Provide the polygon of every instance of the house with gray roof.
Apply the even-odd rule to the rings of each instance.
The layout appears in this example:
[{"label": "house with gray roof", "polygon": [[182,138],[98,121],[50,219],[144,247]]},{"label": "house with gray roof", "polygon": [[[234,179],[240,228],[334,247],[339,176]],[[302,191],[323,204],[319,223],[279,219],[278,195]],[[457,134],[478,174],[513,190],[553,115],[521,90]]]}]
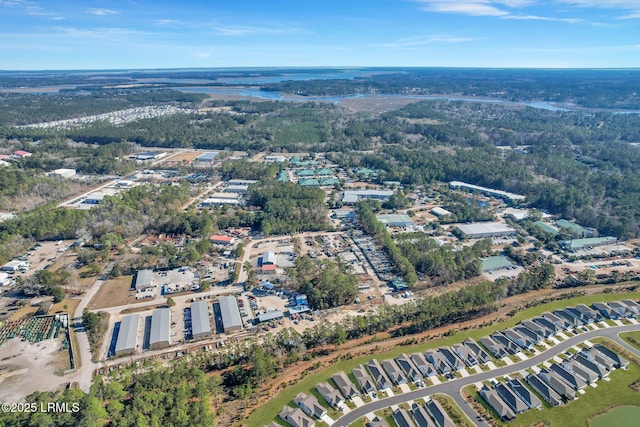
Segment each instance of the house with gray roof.
[{"label": "house with gray roof", "polygon": [[354,397],[359,395],[359,393],[355,386],[344,372],[339,372],[334,374],[331,378],[338,388],[342,394],[346,399],[351,399]]},{"label": "house with gray roof", "polygon": [[528,388],[518,379],[510,379],[506,381],[507,385],[528,407],[529,408],[540,408],[542,405],[540,400],[535,394],[530,392]]},{"label": "house with gray roof", "polygon": [[435,368],[440,374],[445,375],[451,373],[451,366],[447,362],[443,355],[440,352],[431,350],[425,353],[427,359]]},{"label": "house with gray roof", "polygon": [[617,320],[624,316],[624,310],[622,313],[609,305],[605,303],[596,302],[591,305],[596,310],[602,315],[606,318],[614,320]]},{"label": "house with gray roof", "polygon": [[496,332],[490,335],[492,339],[496,342],[500,344],[511,354],[516,354],[521,351],[521,347],[512,340],[508,338],[504,335],[498,332]]},{"label": "house with gray roof", "polygon": [[501,420],[507,422],[515,419],[515,414],[507,404],[503,401],[495,390],[488,388],[485,384],[479,392],[480,396],[484,399],[487,404],[493,408],[496,413],[497,413]]},{"label": "house with gray roof", "polygon": [[392,417],[396,424],[400,427],[415,427],[415,425],[410,417],[406,411],[402,408],[398,408],[392,413]]},{"label": "house with gray roof", "polygon": [[594,383],[599,379],[599,375],[592,371],[586,368],[574,359],[569,359],[571,360],[566,360],[561,363],[561,367],[568,371],[572,373],[578,378],[588,384]]},{"label": "house with gray roof", "polygon": [[474,366],[478,364],[478,362],[472,350],[467,346],[463,344],[453,345],[452,348],[453,352],[469,367]]},{"label": "house with gray roof", "polygon": [[580,353],[583,357],[604,367],[607,371],[611,371],[615,369],[615,362],[609,358],[605,356],[596,350],[592,348],[590,349],[583,349]]},{"label": "house with gray roof", "polygon": [[557,324],[542,316],[538,316],[531,320],[533,323],[545,328],[550,331],[552,335],[556,334],[563,331],[565,329],[561,325]]},{"label": "house with gray roof", "polygon": [[598,363],[594,360],[589,359],[583,352],[579,352],[574,358],[575,362],[581,364],[584,368],[589,370],[594,373],[600,378],[606,378],[609,374],[609,370],[604,366]]},{"label": "house with gray roof", "polygon": [[390,359],[382,361],[382,366],[392,384],[397,385],[404,384],[408,381],[399,367],[393,359]]},{"label": "house with gray roof", "polygon": [[473,353],[479,363],[486,363],[492,360],[491,358],[483,348],[478,345],[475,341],[468,337],[463,343],[463,345],[470,349]]},{"label": "house with gray roof", "polygon": [[285,421],[293,427],[314,427],[315,423],[313,419],[308,417],[300,408],[292,408],[286,405],[279,414],[279,417]]},{"label": "house with gray roof", "polygon": [[449,417],[442,407],[436,400],[432,399],[428,399],[425,405],[426,410],[432,418],[437,427],[455,427],[455,425]]},{"label": "house with gray roof", "polygon": [[538,374],[541,379],[561,396],[567,400],[574,400],[576,396],[574,389],[565,382],[561,380],[555,372],[546,369],[542,369]]},{"label": "house with gray roof", "polygon": [[484,337],[480,339],[480,343],[496,358],[500,359],[509,355],[508,351],[506,349],[502,344],[497,342],[490,337]]},{"label": "house with gray roof", "polygon": [[304,393],[299,393],[293,400],[295,404],[307,414],[315,417],[319,419],[326,415],[327,413],[325,408],[321,406],[315,396]]},{"label": "house with gray roof", "polygon": [[638,302],[628,299],[627,299],[620,301],[624,304],[636,315],[634,316],[640,316],[640,305]]},{"label": "house with gray roof", "polygon": [[519,347],[523,349],[531,349],[535,343],[530,337],[514,329],[509,328],[502,331],[502,334],[505,336]]},{"label": "house with gray roof", "polygon": [[556,314],[548,312],[541,313],[541,317],[545,319],[559,327],[561,331],[569,329],[573,327],[573,320],[570,321]]},{"label": "house with gray roof", "polygon": [[422,381],[423,377],[413,363],[408,355],[403,353],[396,358],[395,361],[405,375],[409,381],[416,382]]},{"label": "house with gray roof", "polygon": [[344,399],[340,393],[335,389],[327,382],[316,384],[315,388],[317,392],[321,395],[330,406],[337,408],[341,406],[344,401]]},{"label": "house with gray roof", "polygon": [[562,310],[570,316],[572,316],[578,320],[578,326],[585,325],[592,323],[593,319],[590,314],[577,309],[576,307],[568,307]]},{"label": "house with gray roof", "polygon": [[362,393],[366,394],[376,391],[376,387],[375,383],[362,364],[358,366],[352,370],[352,372],[361,389]]},{"label": "house with gray roof", "polygon": [[433,427],[434,425],[425,408],[418,404],[414,402],[411,408],[411,414],[415,422],[418,427]]},{"label": "house with gray roof", "polygon": [[610,350],[606,347],[600,344],[596,344],[593,348],[604,356],[608,358],[614,362],[614,366],[617,368],[627,369],[629,362],[625,359],[616,353]]},{"label": "house with gray roof", "polygon": [[508,387],[504,383],[498,382],[494,387],[495,390],[503,401],[504,401],[515,414],[521,413],[529,409],[528,405],[523,401]]},{"label": "house with gray roof", "polygon": [[562,404],[562,397],[553,389],[545,382],[540,379],[537,375],[533,374],[529,374],[525,379],[526,383],[552,406],[558,406]]},{"label": "house with gray roof", "polygon": [[521,321],[519,326],[523,326],[535,334],[538,338],[536,342],[538,343],[545,339],[551,338],[555,333],[554,329],[550,329],[547,327],[534,322],[530,320]]},{"label": "house with gray roof", "polygon": [[512,329],[523,337],[528,338],[534,345],[538,344],[544,340],[543,336],[538,334],[524,325],[521,324],[516,326]]},{"label": "house with gray roof", "polygon": [[423,353],[414,353],[410,356],[412,361],[424,377],[429,378],[435,376],[437,376],[437,372],[432,364],[428,361]]},{"label": "house with gray roof", "polygon": [[373,359],[368,362],[366,366],[369,371],[379,390],[385,390],[391,388],[392,384],[381,365],[376,359]]},{"label": "house with gray roof", "polygon": [[437,349],[437,350],[444,358],[449,365],[451,366],[452,370],[457,371],[464,368],[465,366],[464,362],[448,347],[441,347]]},{"label": "house with gray roof", "polygon": [[603,321],[604,319],[602,315],[599,312],[584,304],[578,304],[574,307],[585,316],[590,319],[590,323]]},{"label": "house with gray roof", "polygon": [[562,366],[554,363],[548,368],[553,372],[563,381],[575,390],[581,390],[585,388],[587,384],[579,378],[572,372],[566,369]]},{"label": "house with gray roof", "polygon": [[631,318],[635,317],[636,315],[631,308],[627,305],[621,302],[620,302],[613,301],[606,304],[609,307],[617,313],[618,313],[620,317]]},{"label": "house with gray roof", "polygon": [[581,314],[573,314],[565,308],[566,309],[556,310],[552,313],[560,318],[568,325],[566,329],[569,329],[584,325],[584,323],[581,319]]}]

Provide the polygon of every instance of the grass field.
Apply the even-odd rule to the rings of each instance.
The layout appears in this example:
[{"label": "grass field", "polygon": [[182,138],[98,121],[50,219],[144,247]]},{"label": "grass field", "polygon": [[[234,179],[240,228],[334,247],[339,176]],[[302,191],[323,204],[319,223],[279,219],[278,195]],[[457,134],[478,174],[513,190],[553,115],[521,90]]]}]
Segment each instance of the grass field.
[{"label": "grass field", "polygon": [[[444,338],[407,346],[399,345],[384,353],[376,353],[375,357],[379,360],[397,357],[401,353],[410,353],[445,346],[449,346],[462,342],[467,336],[476,340],[498,330],[514,326],[520,321],[534,317],[545,311],[550,311],[581,303],[589,305],[595,302],[604,302],[625,299],[640,299],[640,292],[603,294],[583,296],[547,303],[519,311],[509,319],[483,328],[463,331]],[[318,382],[326,381],[334,374],[340,371],[348,373],[358,364],[365,363],[372,358],[372,355],[349,358],[341,358],[337,356],[335,361],[323,364],[325,369],[311,373],[295,384],[288,386],[275,397],[263,405],[253,409],[252,413],[246,421],[246,425],[250,427],[259,427],[275,419],[282,408],[290,402],[298,393],[303,392],[309,393]],[[600,393],[591,393],[593,397]],[[639,373],[640,368],[635,367]],[[583,422],[586,417],[582,417]]]},{"label": "grass field", "polygon": [[631,345],[639,349],[640,351],[640,331],[634,331],[636,332],[631,332],[620,334],[621,339],[622,338]]},{"label": "grass field", "polygon": [[615,408],[603,414],[597,416],[589,421],[589,426],[594,427],[630,426],[637,425],[640,421],[640,406],[624,405]]}]

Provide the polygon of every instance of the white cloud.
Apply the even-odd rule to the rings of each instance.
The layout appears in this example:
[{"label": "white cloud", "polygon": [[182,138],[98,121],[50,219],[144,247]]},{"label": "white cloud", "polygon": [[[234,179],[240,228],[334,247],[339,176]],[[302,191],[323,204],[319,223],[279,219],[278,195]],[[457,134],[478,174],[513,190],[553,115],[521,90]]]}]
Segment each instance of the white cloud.
[{"label": "white cloud", "polygon": [[167,25],[180,24],[181,22],[176,20],[170,19],[160,19],[155,21],[154,20],[154,24],[160,26]]},{"label": "white cloud", "polygon": [[274,35],[298,33],[303,32],[298,28],[278,28],[268,27],[246,26],[219,26],[214,28],[217,33],[224,36],[242,36],[260,34],[269,34]]},{"label": "white cloud", "polygon": [[430,35],[432,36],[404,38],[396,42],[382,44],[383,47],[396,48],[408,48],[441,43],[463,43],[472,42],[478,40],[473,38],[452,36],[448,35]]},{"label": "white cloud", "polygon": [[16,7],[24,5],[28,3],[24,0],[0,0],[0,6],[11,7]]},{"label": "white cloud", "polygon": [[523,20],[534,20],[556,22],[561,22],[566,23],[575,24],[583,22],[583,20],[576,18],[558,18],[541,16],[533,15],[508,15],[503,17],[504,19]]},{"label": "white cloud", "polygon": [[491,4],[492,2],[485,0],[466,0],[460,1],[438,0],[423,0],[419,2],[426,4],[423,10],[435,12],[456,13],[474,16],[502,16],[507,15],[510,13]]},{"label": "white cloud", "polygon": [[88,8],[87,13],[92,14],[98,16],[106,16],[119,14],[119,12],[111,9],[97,8],[92,8],[94,9],[89,9]]}]

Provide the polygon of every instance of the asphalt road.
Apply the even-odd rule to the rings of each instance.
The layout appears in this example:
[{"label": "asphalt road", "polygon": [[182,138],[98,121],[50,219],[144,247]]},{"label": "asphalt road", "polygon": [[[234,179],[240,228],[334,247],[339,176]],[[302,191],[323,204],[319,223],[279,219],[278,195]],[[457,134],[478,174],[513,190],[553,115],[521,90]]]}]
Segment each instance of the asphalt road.
[{"label": "asphalt road", "polygon": [[640,352],[617,337],[619,333],[640,330],[640,325],[626,325],[624,326],[614,326],[581,333],[565,340],[543,352],[526,360],[492,370],[478,373],[467,377],[454,379],[444,383],[381,399],[357,408],[334,421],[334,426],[347,426],[369,413],[408,401],[426,397],[433,394],[447,394],[453,399],[467,416],[477,425],[483,427],[489,425],[485,422],[477,419],[477,414],[461,395],[461,389],[471,384],[519,371],[541,363],[556,355],[566,351],[573,346],[590,339],[600,337],[611,339],[640,358]]}]

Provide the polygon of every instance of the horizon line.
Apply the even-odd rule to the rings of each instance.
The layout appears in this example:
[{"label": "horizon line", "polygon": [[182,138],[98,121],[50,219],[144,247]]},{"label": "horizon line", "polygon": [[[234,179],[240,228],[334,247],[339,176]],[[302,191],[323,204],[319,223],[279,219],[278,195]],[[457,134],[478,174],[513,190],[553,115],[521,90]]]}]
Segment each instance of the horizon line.
[{"label": "horizon line", "polygon": [[444,69],[467,70],[566,70],[632,71],[640,70],[640,67],[523,67],[513,66],[509,67],[469,66],[354,66],[330,66],[326,65],[318,66],[259,66],[251,67],[245,66],[235,67],[231,66],[217,67],[169,67],[147,68],[101,68],[49,69],[40,68],[28,69],[0,69],[0,73],[35,73],[68,72],[104,72],[121,73],[147,71],[178,71],[191,70],[195,71],[218,70],[226,70],[230,71],[243,70],[345,70],[359,70],[376,69],[387,70]]}]

